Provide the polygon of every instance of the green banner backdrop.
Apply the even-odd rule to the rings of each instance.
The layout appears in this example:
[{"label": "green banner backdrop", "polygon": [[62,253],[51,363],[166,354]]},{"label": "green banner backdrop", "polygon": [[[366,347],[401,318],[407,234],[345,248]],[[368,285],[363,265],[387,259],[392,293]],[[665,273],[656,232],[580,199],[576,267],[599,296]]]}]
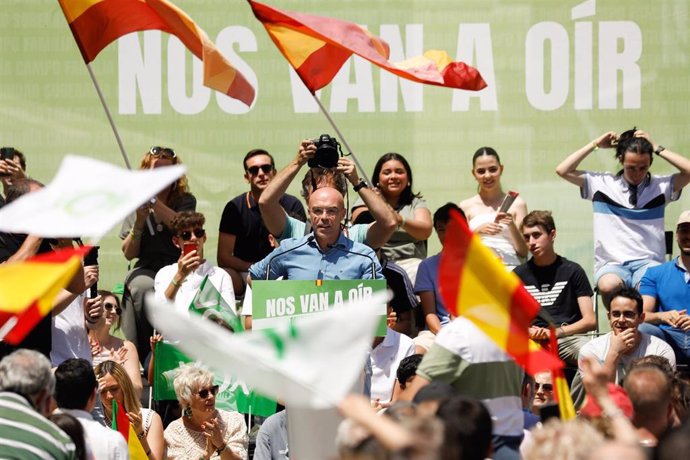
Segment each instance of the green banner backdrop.
[{"label": "green banner backdrop", "polygon": [[[474,194],[477,186],[470,173],[472,152],[489,144],[499,152],[505,165],[504,188],[519,191],[531,209],[553,209],[558,229],[557,250],[592,271],[591,205],[580,199],[576,189],[556,176],[553,169],[566,155],[607,130],[621,131],[637,126],[646,130],[660,143],[680,153],[690,154],[690,142],[686,136],[690,37],[690,8],[687,2],[628,0],[571,1],[395,0],[273,0],[274,6],[358,22],[389,42],[393,61],[429,49],[442,49],[479,67],[490,87],[477,94],[402,82],[356,58],[319,95],[369,173],[380,154],[395,150],[408,158],[414,171],[414,190],[422,192],[432,210],[449,201],[457,202]],[[295,156],[299,140],[332,131],[244,1],[228,0],[176,0],[257,87],[257,101],[250,110],[201,86],[200,67],[175,39],[155,31],[130,35],[107,47],[92,65],[134,165],[152,145],[171,145],[189,167],[190,186],[207,218],[209,259],[215,260],[218,222],[225,202],[246,190],[240,158],[251,148],[262,147],[273,153],[280,168]],[[0,144],[13,146],[27,153],[29,175],[49,182],[65,153],[86,155],[122,165],[122,160],[96,94],[57,1],[3,0],[0,18]],[[101,287],[121,282],[127,269],[115,228],[101,243]],[[599,150],[584,162],[585,169],[616,170],[612,151]],[[688,201],[685,197],[667,209],[668,228]],[[657,158],[653,172],[673,172],[672,166]],[[430,255],[440,248],[435,237],[430,238]]]}]

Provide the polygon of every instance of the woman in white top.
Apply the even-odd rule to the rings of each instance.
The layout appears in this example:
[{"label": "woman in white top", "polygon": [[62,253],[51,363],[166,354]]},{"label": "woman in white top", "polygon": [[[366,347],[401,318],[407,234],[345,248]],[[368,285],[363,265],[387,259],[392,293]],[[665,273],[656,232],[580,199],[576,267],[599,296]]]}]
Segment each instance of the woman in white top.
[{"label": "woman in white top", "polygon": [[123,340],[110,334],[113,327],[120,328],[122,310],[117,296],[111,292],[99,289],[99,294],[103,300],[103,313],[93,329],[89,331],[89,342],[91,346],[92,357],[94,366],[108,360],[116,361],[124,367],[133,385],[136,396],[140,397],[142,390],[142,384],[138,352],[135,345],[130,340]]},{"label": "woman in white top", "polygon": [[497,212],[507,195],[502,189],[500,178],[504,168],[496,151],[490,147],[482,147],[474,153],[472,174],[478,183],[478,194],[461,202],[460,207],[465,213],[471,230],[479,235],[485,245],[491,248],[508,268],[512,270],[528,256],[528,248],[521,234],[520,225],[527,212],[527,208],[523,199],[518,196],[507,212]]},{"label": "woman in white top", "polygon": [[164,456],[165,444],[163,426],[161,418],[154,410],[142,408],[139,398],[135,393],[130,379],[124,368],[114,361],[104,361],[96,366],[95,371],[99,384],[99,390],[106,421],[109,427],[113,418],[112,404],[115,399],[119,406],[123,408],[148,458],[152,460],[162,460]]}]

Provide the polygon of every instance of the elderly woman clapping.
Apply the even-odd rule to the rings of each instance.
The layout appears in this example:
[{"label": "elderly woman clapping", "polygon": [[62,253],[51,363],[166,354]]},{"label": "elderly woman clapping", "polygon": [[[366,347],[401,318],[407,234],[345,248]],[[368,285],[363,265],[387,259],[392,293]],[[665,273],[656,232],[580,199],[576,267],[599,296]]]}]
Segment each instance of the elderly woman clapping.
[{"label": "elderly woman clapping", "polygon": [[188,364],[181,366],[174,382],[175,393],[182,409],[182,417],[170,423],[164,433],[167,446],[167,459],[247,459],[248,436],[243,416],[236,412],[230,412],[216,409],[215,404],[219,387],[213,383],[213,374],[200,366]]}]

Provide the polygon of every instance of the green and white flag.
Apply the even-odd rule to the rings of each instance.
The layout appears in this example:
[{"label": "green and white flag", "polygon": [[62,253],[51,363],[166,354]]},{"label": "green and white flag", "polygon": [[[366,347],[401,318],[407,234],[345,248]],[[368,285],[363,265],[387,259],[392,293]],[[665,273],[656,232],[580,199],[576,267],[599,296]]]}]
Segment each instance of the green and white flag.
[{"label": "green and white flag", "polygon": [[344,305],[315,315],[298,318],[270,329],[234,334],[216,324],[193,315],[189,318],[149,296],[146,304],[150,306],[149,318],[155,327],[187,355],[203,362],[217,371],[241,380],[261,394],[276,399],[282,399],[286,405],[309,408],[323,408],[336,405],[346,395],[362,372],[369,348],[374,335],[378,319],[372,306],[388,300],[389,294],[385,292],[376,294],[367,300]]},{"label": "green and white flag", "polygon": [[189,311],[196,313],[204,317],[231,328],[235,332],[239,332],[244,330],[241,320],[236,314],[234,308],[226,302],[207,276],[202,281],[200,286],[195,296],[189,306]]}]

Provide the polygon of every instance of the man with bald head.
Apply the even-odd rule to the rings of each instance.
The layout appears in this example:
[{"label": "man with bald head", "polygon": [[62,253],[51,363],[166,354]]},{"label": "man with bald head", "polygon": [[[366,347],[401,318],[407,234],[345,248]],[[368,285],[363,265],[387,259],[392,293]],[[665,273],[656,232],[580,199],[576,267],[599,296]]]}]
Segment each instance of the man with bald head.
[{"label": "man with bald head", "polygon": [[295,280],[383,279],[382,270],[372,249],[365,245],[348,239],[342,231],[342,223],[346,214],[343,197],[339,191],[330,187],[324,187],[316,190],[310,195],[308,203],[308,214],[313,232],[300,238],[286,239],[267,257],[251,266],[249,272],[251,279],[255,280],[276,279],[280,277]]}]

